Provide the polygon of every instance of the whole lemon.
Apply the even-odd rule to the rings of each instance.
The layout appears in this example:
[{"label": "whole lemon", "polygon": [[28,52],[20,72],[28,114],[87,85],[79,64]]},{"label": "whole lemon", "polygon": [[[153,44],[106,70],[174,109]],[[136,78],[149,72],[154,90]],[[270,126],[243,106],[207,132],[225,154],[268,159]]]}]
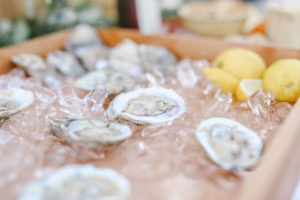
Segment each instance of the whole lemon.
[{"label": "whole lemon", "polygon": [[295,102],[298,98],[300,95],[300,61],[296,59],[283,59],[274,63],[268,68],[264,74],[263,79],[263,86],[265,90],[269,89],[270,90],[274,93],[276,100],[280,101]]},{"label": "whole lemon", "polygon": [[226,72],[216,68],[206,67],[205,66],[202,70],[202,71],[206,76],[207,78],[213,82],[213,84],[221,88],[223,92],[230,92],[233,94],[234,94],[239,82],[237,78]]},{"label": "whole lemon", "polygon": [[244,79],[257,79],[262,78],[264,72],[266,68],[266,65],[264,61],[261,57],[261,56],[256,53],[252,51],[240,48],[234,48],[225,51],[220,54],[214,61],[213,67],[216,68],[223,70],[229,73],[237,78],[241,80]]}]

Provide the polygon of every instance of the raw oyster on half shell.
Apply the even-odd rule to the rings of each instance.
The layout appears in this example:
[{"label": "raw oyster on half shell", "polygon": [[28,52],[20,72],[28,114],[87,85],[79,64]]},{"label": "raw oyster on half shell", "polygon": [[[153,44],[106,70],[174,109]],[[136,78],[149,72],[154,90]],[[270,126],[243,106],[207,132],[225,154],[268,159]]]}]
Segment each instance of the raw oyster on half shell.
[{"label": "raw oyster on half shell", "polygon": [[34,100],[34,96],[32,92],[22,89],[7,89],[3,90],[0,90],[0,119],[5,119],[19,112],[23,109],[27,107],[32,104]]},{"label": "raw oyster on half shell", "polygon": [[256,165],[260,159],[264,146],[262,139],[258,135],[257,133],[250,129],[235,121],[229,119],[223,118],[211,118],[201,122],[197,128],[196,137],[199,142],[200,143],[211,160],[224,170],[230,170],[245,169],[250,168]]},{"label": "raw oyster on half shell", "polygon": [[109,122],[105,122],[98,120],[84,120],[65,118],[58,118],[47,116],[45,120],[46,131],[50,134],[54,135],[61,139],[61,140],[71,144],[77,142],[81,142],[85,143],[107,145],[119,143],[130,137],[132,133],[131,129],[127,126],[115,123]]},{"label": "raw oyster on half shell", "polygon": [[97,200],[126,200],[130,193],[130,183],[127,178],[115,171],[110,169],[101,168],[97,168],[91,165],[68,165],[54,172],[44,179],[38,182],[34,182],[27,185],[21,194],[19,195],[18,200]]},{"label": "raw oyster on half shell", "polygon": [[177,118],[181,116],[185,111],[185,103],[182,97],[179,96],[176,92],[172,90],[159,87],[153,87],[149,88],[137,89],[126,93],[122,93],[116,97],[110,104],[107,111],[108,118],[111,120],[125,120],[130,121],[137,124],[154,124],[167,122],[172,121]]},{"label": "raw oyster on half shell", "polygon": [[47,63],[55,68],[58,72],[64,76],[69,77],[78,77],[84,74],[85,72],[84,68],[82,67],[74,55],[70,53],[65,51],[56,51],[47,55]]},{"label": "raw oyster on half shell", "polygon": [[58,75],[55,71],[53,67],[49,66],[40,56],[34,54],[28,53],[22,53],[11,57],[11,59],[13,63],[22,69],[30,76],[42,81],[48,85],[55,85],[55,86],[59,85],[60,81],[60,77]]},{"label": "raw oyster on half shell", "polygon": [[101,88],[110,94],[116,94],[125,91],[131,90],[137,87],[138,86],[135,80],[129,76],[125,74],[109,69],[104,69],[104,70],[92,72],[78,79],[75,83],[75,87],[88,91],[90,91],[97,88]]}]

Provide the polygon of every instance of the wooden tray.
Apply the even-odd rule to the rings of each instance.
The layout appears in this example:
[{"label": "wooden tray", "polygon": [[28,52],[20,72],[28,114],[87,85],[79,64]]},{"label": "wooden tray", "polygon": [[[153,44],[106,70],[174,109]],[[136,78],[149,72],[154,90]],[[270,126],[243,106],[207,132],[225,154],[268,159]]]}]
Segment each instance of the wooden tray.
[{"label": "wooden tray", "polygon": [[[262,158],[262,160],[259,166],[252,175],[243,181],[242,189],[235,197],[239,200],[281,200],[289,199],[294,189],[300,174],[300,125],[299,121],[300,105],[300,99],[294,106],[292,110],[273,138]],[[125,38],[130,38],[139,43],[146,43],[163,45],[171,50],[180,58],[188,57],[193,59],[200,58],[206,58],[212,61],[218,54],[226,49],[234,47],[241,47],[253,50],[260,54],[265,60],[269,64],[281,58],[296,58],[300,59],[300,50],[275,48],[271,47],[250,45],[234,44],[220,40],[204,38],[182,37],[169,35],[159,36],[148,36],[142,35],[136,31],[123,29],[114,28],[112,29],[100,29],[99,33],[105,42],[110,46],[115,45]],[[69,34],[68,30],[36,39],[20,44],[0,49],[0,74],[6,73],[14,67],[10,60],[10,56],[24,52],[29,52],[38,54],[43,56],[52,51],[62,48],[65,40]]]}]

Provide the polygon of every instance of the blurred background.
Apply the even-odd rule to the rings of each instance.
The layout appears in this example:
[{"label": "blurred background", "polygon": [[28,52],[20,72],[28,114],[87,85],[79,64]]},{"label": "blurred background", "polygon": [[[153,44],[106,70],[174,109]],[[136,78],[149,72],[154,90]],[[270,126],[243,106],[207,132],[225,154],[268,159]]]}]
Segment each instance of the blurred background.
[{"label": "blurred background", "polygon": [[182,0],[9,0],[11,1],[0,0],[0,46],[5,46],[17,43],[32,38],[57,31],[69,28],[80,23],[86,23],[98,27],[114,27],[118,26],[128,28],[135,28],[140,30],[143,34],[169,33],[193,36],[215,37],[233,42],[283,46],[293,48],[300,48],[300,6],[300,0]]},{"label": "blurred background", "polygon": [[232,42],[282,46],[293,48],[300,48],[300,0],[8,0],[0,0],[0,46],[5,46],[17,43],[32,38],[57,31],[69,28],[80,23],[86,23],[98,27],[116,27],[135,28],[140,30],[143,34],[169,33],[193,36],[215,37],[227,40]]},{"label": "blurred background", "polygon": [[[96,27],[113,27],[118,26],[138,29],[145,34],[166,33],[181,34],[183,35],[221,38],[233,42],[251,43],[269,45],[279,45],[296,48],[300,47],[300,39],[298,39],[300,28],[300,15],[289,10],[289,7],[295,9],[300,2],[296,0],[195,0],[9,0],[11,1],[0,0],[0,46],[5,46],[17,43],[32,38],[57,31],[69,28],[79,23],[85,23],[90,24]],[[279,30],[284,33],[278,33]]]}]

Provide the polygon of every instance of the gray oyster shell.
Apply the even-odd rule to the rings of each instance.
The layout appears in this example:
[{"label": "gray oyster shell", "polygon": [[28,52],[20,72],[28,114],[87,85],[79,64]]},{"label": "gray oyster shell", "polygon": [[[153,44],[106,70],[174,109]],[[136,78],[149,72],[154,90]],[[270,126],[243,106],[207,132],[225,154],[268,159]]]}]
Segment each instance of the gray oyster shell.
[{"label": "gray oyster shell", "polygon": [[65,49],[75,55],[81,62],[86,69],[90,71],[94,70],[96,66],[97,61],[106,58],[108,54],[108,49],[102,42],[98,34],[94,28],[88,25],[84,25],[82,24],[75,27],[65,44]]},{"label": "gray oyster shell", "polygon": [[250,168],[256,165],[261,157],[264,146],[262,139],[258,135],[257,133],[237,122],[229,119],[223,118],[211,118],[201,122],[197,128],[196,137],[199,142],[202,146],[210,159],[223,169],[228,171],[233,170],[245,169]]},{"label": "gray oyster shell", "polygon": [[84,74],[85,72],[84,68],[82,67],[74,55],[70,53],[65,51],[56,51],[47,55],[47,59],[46,60],[48,64],[54,67],[58,72],[64,76],[69,77],[78,77]]},{"label": "gray oyster shell", "polygon": [[154,67],[158,69],[164,73],[169,70],[174,68],[173,67],[176,65],[177,59],[175,55],[167,49],[165,47],[156,45],[147,45],[143,44],[139,45],[139,55],[141,66],[143,67],[144,71],[152,71]]},{"label": "gray oyster shell", "polygon": [[91,48],[101,46],[102,42],[100,38],[94,28],[88,25],[82,24],[80,24],[75,27],[71,33],[65,44],[65,49],[70,52],[76,55],[81,53],[88,52]]},{"label": "gray oyster shell", "polygon": [[182,115],[185,111],[185,103],[183,99],[176,92],[172,90],[159,87],[153,87],[149,88],[137,89],[126,93],[122,93],[115,97],[115,98],[110,104],[107,110],[107,115],[110,120],[126,120],[138,124],[142,125],[147,124],[155,124],[173,121],[174,120]]},{"label": "gray oyster shell", "polygon": [[138,86],[135,80],[129,76],[125,74],[109,69],[104,69],[104,70],[92,72],[78,79],[75,83],[75,87],[88,91],[90,91],[97,88],[101,88],[110,94],[116,94],[125,91],[131,90],[137,87]]},{"label": "gray oyster shell", "polygon": [[140,45],[129,39],[125,39],[111,50],[109,57],[110,66],[115,69],[121,71],[146,72],[150,72],[157,69],[163,72],[163,73],[175,66],[177,60],[175,55],[164,47],[163,46],[153,45],[140,44]]},{"label": "gray oyster shell", "polygon": [[54,172],[44,179],[38,182],[33,182],[27,185],[23,191],[17,199],[20,200],[51,200],[49,199],[62,200],[70,199],[75,200],[91,199],[112,200],[123,200],[128,199],[130,192],[130,183],[127,178],[115,171],[111,169],[97,168],[91,165],[68,165]]},{"label": "gray oyster shell", "polygon": [[140,65],[139,53],[138,46],[135,42],[129,39],[124,39],[121,43],[115,46],[111,51],[109,57],[109,63],[111,67],[119,71],[134,71],[138,70],[139,71],[141,70]]},{"label": "gray oyster shell", "polygon": [[119,143],[130,137],[132,133],[131,129],[127,126],[115,123],[108,122],[104,122],[99,120],[82,120],[66,118],[59,118],[47,116],[45,120],[45,126],[48,133],[58,137],[63,141],[71,144],[76,142],[83,143],[88,143],[98,145],[96,144],[105,145],[109,145]]},{"label": "gray oyster shell", "polygon": [[14,64],[22,69],[29,75],[41,81],[42,81],[48,85],[52,85],[56,86],[59,85],[61,77],[56,73],[54,68],[50,66],[39,56],[34,54],[28,53],[22,53],[11,57],[11,59]]},{"label": "gray oyster shell", "polygon": [[86,70],[91,71],[96,70],[96,66],[98,61],[101,60],[106,59],[106,58],[108,54],[108,50],[106,47],[102,46],[100,47],[94,47],[89,49],[89,51],[76,54],[77,57],[85,68]]},{"label": "gray oyster shell", "polygon": [[19,112],[32,104],[34,100],[34,96],[32,92],[22,89],[7,89],[3,90],[0,90],[0,119],[3,120]]}]

